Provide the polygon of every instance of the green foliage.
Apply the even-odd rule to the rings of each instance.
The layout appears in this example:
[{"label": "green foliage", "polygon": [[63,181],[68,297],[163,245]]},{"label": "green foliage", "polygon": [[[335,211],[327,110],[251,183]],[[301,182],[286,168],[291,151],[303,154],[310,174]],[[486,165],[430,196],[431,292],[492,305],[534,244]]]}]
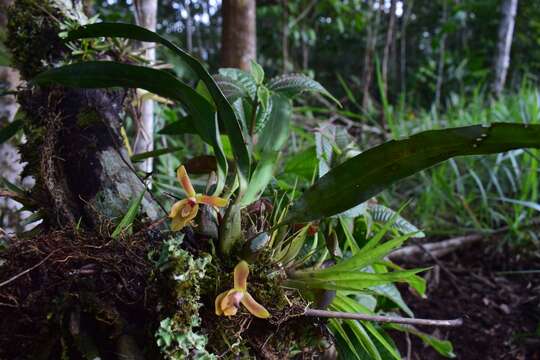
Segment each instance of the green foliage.
[{"label": "green foliage", "polygon": [[23,128],[24,123],[23,123],[22,119],[17,119],[12,122],[1,128],[0,129],[0,144],[4,143],[17,134],[17,132]]},{"label": "green foliage", "polygon": [[[249,178],[250,168],[250,155],[247,149],[241,125],[231,106],[213,79],[201,63],[192,56],[169,41],[155,33],[137,26],[126,24],[101,23],[99,24],[92,24],[78,29],[69,33],[69,39],[78,39],[82,38],[106,36],[111,37],[122,37],[140,41],[155,42],[164,45],[176,55],[180,57],[197,75],[206,86],[211,95],[213,100],[217,107],[217,111],[231,142],[237,164],[241,188]],[[226,162],[220,161],[223,173],[222,176],[227,172]],[[212,144],[215,151],[218,144]],[[216,136],[214,132],[211,136]]]},{"label": "green foliage", "polygon": [[115,229],[111,235],[112,239],[117,239],[122,234],[127,231],[132,231],[132,226],[135,219],[138,214],[146,191],[143,191],[140,195],[133,199],[132,200],[129,205],[128,210]]},{"label": "green foliage", "polygon": [[454,156],[484,154],[506,151],[522,147],[539,147],[540,126],[499,123],[488,126],[473,126],[453,129],[428,131],[414,135],[405,140],[391,141],[362,153],[333,169],[319,180],[298,199],[290,210],[285,221],[286,223],[305,222],[336,214],[351,208],[369,199],[396,181],[404,178]]}]

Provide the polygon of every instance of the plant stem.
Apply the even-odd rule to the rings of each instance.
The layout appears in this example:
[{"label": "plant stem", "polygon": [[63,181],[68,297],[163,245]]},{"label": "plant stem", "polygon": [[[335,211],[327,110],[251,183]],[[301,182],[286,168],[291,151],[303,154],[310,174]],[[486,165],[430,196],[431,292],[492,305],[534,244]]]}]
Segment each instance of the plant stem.
[{"label": "plant stem", "polygon": [[393,316],[387,316],[371,315],[359,313],[352,313],[312,309],[307,308],[304,312],[304,316],[329,318],[333,318],[357,320],[362,320],[386,323],[394,323],[414,325],[434,326],[443,327],[458,327],[464,324],[461,318],[449,320],[436,320],[428,319],[408,318]]},{"label": "plant stem", "polygon": [[252,105],[253,107],[252,115],[251,118],[250,122],[250,126],[249,135],[253,137],[254,132],[256,123],[257,113],[258,108],[259,104],[258,98],[256,95]]}]

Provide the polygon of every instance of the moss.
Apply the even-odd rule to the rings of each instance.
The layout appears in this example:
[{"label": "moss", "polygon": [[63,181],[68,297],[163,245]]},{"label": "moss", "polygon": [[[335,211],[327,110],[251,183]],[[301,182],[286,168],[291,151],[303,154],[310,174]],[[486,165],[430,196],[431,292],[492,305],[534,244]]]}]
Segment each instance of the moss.
[{"label": "moss", "polygon": [[77,119],[77,126],[82,129],[89,127],[94,125],[101,124],[102,120],[98,112],[92,109],[86,109],[88,110],[83,110],[78,114]]},{"label": "moss", "polygon": [[13,63],[25,79],[30,79],[45,69],[47,65],[52,64],[61,59],[64,47],[58,35],[60,30],[59,23],[53,18],[59,18],[58,11],[53,8],[47,1],[39,0],[16,0],[13,6],[11,6],[8,12],[8,36],[7,45],[11,51]]}]

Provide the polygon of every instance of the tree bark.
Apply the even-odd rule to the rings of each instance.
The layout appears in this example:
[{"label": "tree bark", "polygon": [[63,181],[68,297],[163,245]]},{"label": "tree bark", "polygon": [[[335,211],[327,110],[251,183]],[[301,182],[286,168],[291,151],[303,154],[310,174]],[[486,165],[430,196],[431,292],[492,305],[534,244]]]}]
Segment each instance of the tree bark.
[{"label": "tree bark", "polygon": [[[438,109],[441,99],[442,88],[444,79],[444,64],[446,48],[446,40],[448,34],[444,33],[441,38],[439,48],[439,57],[437,75],[435,94],[435,105]],[[443,24],[445,24],[447,20],[448,16],[448,5],[447,0],[445,0],[443,4]]]},{"label": "tree bark", "polygon": [[[371,100],[370,90],[373,74],[374,67],[373,60],[377,43],[377,35],[380,16],[380,10],[374,10],[374,4],[373,0],[368,2],[370,18],[375,17],[367,27],[367,39],[366,44],[367,44],[363,62],[362,83],[362,106],[365,110],[369,107]],[[385,1],[381,1],[382,7]]]},{"label": "tree bark", "polygon": [[499,26],[498,37],[497,51],[494,64],[494,78],[492,86],[492,90],[495,96],[499,96],[504,87],[510,62],[510,57],[513,34],[518,3],[518,0],[503,0],[501,11],[502,18]]},{"label": "tree bark", "polygon": [[83,0],[83,8],[84,12],[87,17],[92,17],[94,14],[94,7],[93,9],[94,4],[94,0]]},{"label": "tree bark", "polygon": [[238,68],[248,71],[250,68],[250,62],[256,59],[256,0],[224,0],[222,6],[223,27],[222,31],[221,54],[221,66]]},{"label": "tree bark", "polygon": [[[151,100],[145,100],[141,102],[140,111],[140,117],[136,122],[136,135],[133,148],[134,153],[142,153],[154,150],[154,102]],[[157,21],[157,0],[135,0],[135,7],[137,24],[152,31],[156,31]],[[147,61],[152,65],[155,63],[156,57],[155,46],[152,44],[147,44],[144,54]],[[138,169],[148,174],[153,172],[153,159],[149,158],[138,164]]]},{"label": "tree bark", "polygon": [[[143,182],[137,177],[120,137],[121,120],[119,116],[122,110],[125,95],[124,91],[66,89],[61,87],[29,88],[20,92],[17,99],[25,115],[23,120],[27,142],[20,147],[22,161],[27,163],[23,174],[34,176],[36,183],[30,195],[38,203],[46,225],[54,228],[83,226],[98,231],[102,226],[123,216],[127,210],[129,202],[145,190]],[[9,25],[9,46],[24,79],[28,80],[50,66],[50,59],[68,59],[71,53],[58,37],[59,31],[56,18],[64,15],[55,6],[57,0],[49,0],[42,8],[32,7],[31,3],[20,1],[13,9],[18,12],[29,12],[27,17],[17,16]],[[157,207],[148,194],[143,199],[142,210],[150,219],[157,219],[159,215]],[[29,48],[37,50],[25,58]],[[41,64],[37,69],[33,64]]]},{"label": "tree bark", "polygon": [[389,16],[389,20],[384,50],[383,55],[381,73],[382,71],[382,79],[384,88],[383,90],[387,98],[388,94],[388,72],[390,52],[391,46],[393,42],[394,38],[394,32],[396,20],[396,0],[391,0],[391,4]]}]

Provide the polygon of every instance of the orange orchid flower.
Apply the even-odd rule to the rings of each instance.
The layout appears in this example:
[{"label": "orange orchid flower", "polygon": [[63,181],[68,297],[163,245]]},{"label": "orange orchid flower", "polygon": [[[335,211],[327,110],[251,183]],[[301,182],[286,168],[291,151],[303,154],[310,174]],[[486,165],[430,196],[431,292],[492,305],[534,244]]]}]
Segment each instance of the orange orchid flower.
[{"label": "orange orchid flower", "polygon": [[253,315],[259,318],[269,318],[271,315],[262,305],[255,301],[251,295],[247,291],[247,280],[249,273],[249,265],[244,261],[239,262],[234,269],[234,288],[224,292],[217,296],[215,302],[215,309],[216,315],[234,316],[237,313],[240,303]]},{"label": "orange orchid flower", "polygon": [[199,208],[199,204],[205,204],[217,207],[225,207],[229,201],[220,197],[197,194],[194,189],[184,166],[182,164],[177,171],[177,178],[188,198],[176,202],[172,207],[169,216],[172,220],[172,224],[171,227],[173,231],[179,231],[193,220],[197,214]]}]

